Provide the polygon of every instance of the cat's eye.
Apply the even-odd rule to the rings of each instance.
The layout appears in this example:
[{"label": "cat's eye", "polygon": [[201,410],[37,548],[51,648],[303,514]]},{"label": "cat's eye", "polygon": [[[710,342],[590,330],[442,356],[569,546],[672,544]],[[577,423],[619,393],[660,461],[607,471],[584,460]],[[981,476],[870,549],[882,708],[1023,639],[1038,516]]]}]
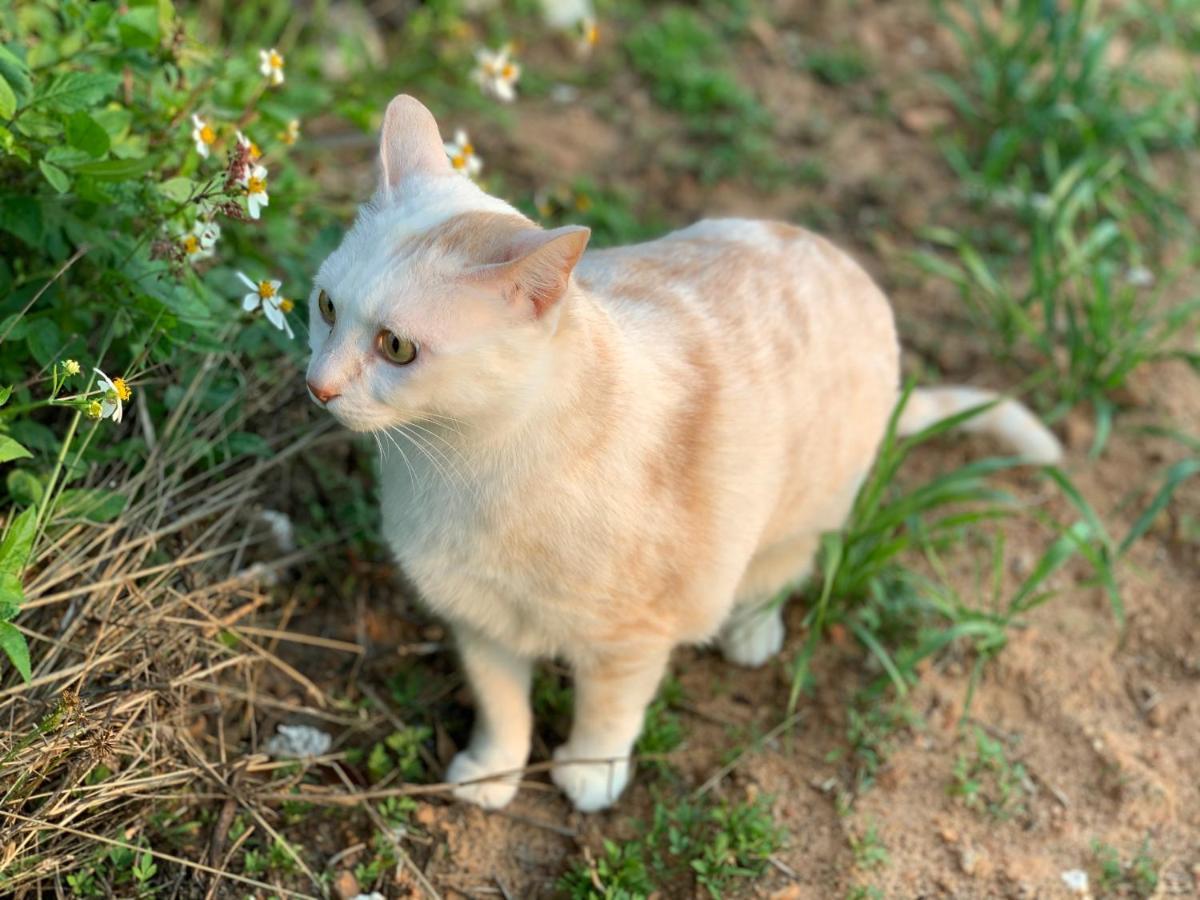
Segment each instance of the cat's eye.
[{"label": "cat's eye", "polygon": [[417,356],[418,346],[413,340],[399,336],[388,330],[382,330],[379,334],[379,349],[384,358],[395,365],[406,365],[412,362]]},{"label": "cat's eye", "polygon": [[335,309],[332,301],[324,290],[320,290],[318,298],[318,306],[321,316],[325,322],[331,326],[334,324],[336,317]]}]

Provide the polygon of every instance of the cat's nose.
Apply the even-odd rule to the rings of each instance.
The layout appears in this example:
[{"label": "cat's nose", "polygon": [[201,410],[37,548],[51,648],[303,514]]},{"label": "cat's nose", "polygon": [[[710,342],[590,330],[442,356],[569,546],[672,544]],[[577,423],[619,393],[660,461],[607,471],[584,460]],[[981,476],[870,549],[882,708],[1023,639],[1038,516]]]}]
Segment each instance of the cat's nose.
[{"label": "cat's nose", "polygon": [[324,388],[316,384],[309,379],[306,383],[309,390],[316,399],[323,404],[326,404],[340,395],[340,394],[330,389]]}]

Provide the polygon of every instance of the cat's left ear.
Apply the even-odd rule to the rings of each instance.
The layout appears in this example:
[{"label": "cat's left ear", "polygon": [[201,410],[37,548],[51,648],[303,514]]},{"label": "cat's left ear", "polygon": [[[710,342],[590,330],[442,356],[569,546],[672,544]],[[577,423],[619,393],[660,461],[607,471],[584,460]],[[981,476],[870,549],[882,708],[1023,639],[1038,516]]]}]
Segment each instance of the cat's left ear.
[{"label": "cat's left ear", "polygon": [[381,188],[393,189],[404,179],[413,175],[439,175],[452,173],[436,121],[430,111],[416,99],[407,95],[398,95],[389,104],[385,114],[380,143]]},{"label": "cat's left ear", "polygon": [[472,274],[475,279],[500,282],[506,295],[516,302],[529,304],[535,316],[540,318],[560,300],[566,291],[571,273],[582,255],[590,237],[590,229],[582,226],[564,226],[553,230],[529,229],[518,232],[503,261],[483,267]]}]

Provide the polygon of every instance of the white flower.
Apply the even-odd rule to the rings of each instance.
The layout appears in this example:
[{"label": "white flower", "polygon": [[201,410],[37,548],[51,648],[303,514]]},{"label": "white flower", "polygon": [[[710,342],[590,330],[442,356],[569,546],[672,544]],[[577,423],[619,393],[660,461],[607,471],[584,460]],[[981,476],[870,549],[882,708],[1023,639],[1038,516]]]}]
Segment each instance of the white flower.
[{"label": "white flower", "polygon": [[1125,279],[1127,283],[1135,287],[1151,287],[1155,282],[1155,277],[1153,272],[1147,268],[1142,266],[1136,266],[1129,269],[1125,274]]},{"label": "white flower", "polygon": [[264,747],[271,756],[279,758],[299,758],[324,755],[332,746],[332,739],[329,734],[307,725],[281,725],[277,725],[277,734],[268,739]]},{"label": "white flower", "polygon": [[267,191],[267,179],[268,173],[266,167],[258,164],[251,164],[246,166],[239,181],[246,195],[249,214],[252,219],[259,219],[262,208],[269,205],[269,199]]},{"label": "white flower", "polygon": [[444,144],[444,148],[452,166],[456,171],[473,178],[479,173],[482,167],[482,161],[476,154],[467,134],[464,130],[458,129],[455,133],[453,142]]},{"label": "white flower", "polygon": [[206,121],[197,115],[192,114],[193,129],[191,135],[195,143],[197,153],[205,159],[209,156],[211,147],[217,140],[216,132]]},{"label": "white flower", "polygon": [[591,0],[541,0],[543,20],[549,27],[565,31],[571,29],[583,20],[594,17],[594,12]]},{"label": "white flower", "polygon": [[180,241],[187,260],[194,262],[213,257],[215,245],[221,234],[221,228],[215,221],[207,222],[198,219],[190,232],[182,236]]},{"label": "white flower", "polygon": [[118,423],[122,421],[123,411],[123,403],[131,398],[132,392],[123,378],[110,379],[104,372],[95,367],[94,371],[98,377],[103,396],[99,401],[93,400],[89,406],[89,415],[97,419],[109,418]]},{"label": "white flower", "polygon": [[248,159],[252,162],[257,162],[262,156],[262,152],[258,145],[245,136],[239,129],[236,134],[238,145],[245,148],[248,152]]},{"label": "white flower", "polygon": [[260,73],[269,79],[271,84],[278,86],[284,82],[284,58],[274,47],[269,50],[260,49],[259,53],[260,59]]},{"label": "white flower", "polygon": [[481,48],[476,51],[476,68],[472,74],[472,78],[481,88],[486,95],[491,96],[503,102],[512,102],[516,97],[515,86],[520,76],[520,66],[511,59],[511,45],[506,44],[494,52],[486,48]]},{"label": "white flower", "polygon": [[277,280],[264,280],[256,283],[240,271],[236,274],[251,291],[244,295],[242,305],[245,311],[252,312],[260,308],[270,323],[286,333],[290,339],[294,335],[285,315],[294,308],[294,302],[279,294],[281,282]]}]

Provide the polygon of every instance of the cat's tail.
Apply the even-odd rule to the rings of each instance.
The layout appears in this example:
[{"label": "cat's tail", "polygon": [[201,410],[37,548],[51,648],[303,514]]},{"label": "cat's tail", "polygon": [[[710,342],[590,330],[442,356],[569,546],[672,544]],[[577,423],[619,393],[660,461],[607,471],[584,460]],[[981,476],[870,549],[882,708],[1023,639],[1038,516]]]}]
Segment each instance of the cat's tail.
[{"label": "cat's tail", "polygon": [[1016,400],[1002,399],[995,392],[964,386],[913,389],[899,420],[898,431],[901,436],[911,435],[948,417],[997,400],[994,406],[963,422],[955,430],[988,434],[996,437],[1023,459],[1033,464],[1051,465],[1061,461],[1063,450],[1058,438],[1026,407]]}]

